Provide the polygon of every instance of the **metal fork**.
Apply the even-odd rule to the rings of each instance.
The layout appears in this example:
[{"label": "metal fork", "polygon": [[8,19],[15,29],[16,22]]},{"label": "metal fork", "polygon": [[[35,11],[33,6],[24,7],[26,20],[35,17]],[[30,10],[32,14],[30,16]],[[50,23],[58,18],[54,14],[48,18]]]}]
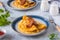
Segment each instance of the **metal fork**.
[{"label": "metal fork", "polygon": [[[0,2],[1,6],[3,7],[5,11],[8,11],[6,8],[3,2]],[[9,17],[13,19],[16,17]],[[9,11],[11,14],[12,12]]]},{"label": "metal fork", "polygon": [[4,4],[2,3],[4,2],[0,2],[1,5],[0,6],[4,7],[4,10],[7,11],[7,9],[6,9]]},{"label": "metal fork", "polygon": [[49,16],[49,20],[50,22],[55,24],[57,30],[60,32],[60,26],[55,23],[53,18],[51,17],[53,16]]}]

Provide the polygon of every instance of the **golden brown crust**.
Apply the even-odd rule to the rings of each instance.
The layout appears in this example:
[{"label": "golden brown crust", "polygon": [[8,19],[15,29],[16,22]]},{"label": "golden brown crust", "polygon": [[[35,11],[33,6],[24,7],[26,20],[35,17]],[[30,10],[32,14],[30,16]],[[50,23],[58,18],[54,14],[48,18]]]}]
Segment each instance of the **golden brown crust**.
[{"label": "golden brown crust", "polygon": [[12,3],[12,7],[18,8],[21,9],[29,8],[35,6],[36,3],[34,2],[30,2],[26,0],[22,1],[24,0],[16,0]]},{"label": "golden brown crust", "polygon": [[23,16],[22,20],[18,23],[18,30],[23,33],[30,34],[37,33],[47,28],[46,27],[44,24],[37,22],[32,18],[31,17]]}]

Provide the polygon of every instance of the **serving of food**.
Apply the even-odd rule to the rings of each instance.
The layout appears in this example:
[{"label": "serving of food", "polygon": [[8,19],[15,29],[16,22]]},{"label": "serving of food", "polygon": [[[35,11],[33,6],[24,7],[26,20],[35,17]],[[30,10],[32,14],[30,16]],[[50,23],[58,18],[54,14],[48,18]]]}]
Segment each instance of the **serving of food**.
[{"label": "serving of food", "polygon": [[[12,28],[13,28],[13,30],[15,30],[17,32],[27,36],[35,36],[35,35],[38,35],[44,33],[47,29],[49,25],[48,21],[45,21],[44,18],[38,16],[31,15],[31,16],[22,16],[22,17],[17,18],[12,24]],[[38,17],[36,18],[36,17]],[[37,20],[36,20],[37,19]]]},{"label": "serving of food", "polygon": [[12,1],[8,1],[8,5],[13,8],[16,9],[21,10],[25,10],[35,8],[33,7],[37,6],[37,2],[36,1],[24,0],[14,0]]},{"label": "serving of food", "polygon": [[[52,16],[50,14],[46,15],[47,13],[50,13],[46,11],[46,13],[44,11],[41,11],[39,10],[39,7],[42,7],[43,10],[44,6],[47,7],[46,5],[49,5],[49,7],[52,2],[51,0],[49,1],[49,0],[43,0],[43,1],[42,0],[8,0],[9,1],[5,0],[5,1],[2,1],[2,0],[0,1],[0,40],[21,40],[22,39],[22,40],[35,40],[36,39],[36,40],[60,40],[60,33],[59,32],[60,32],[60,28],[59,28],[60,26],[58,25],[59,24],[59,21],[58,20],[60,19],[56,17],[59,17],[59,15],[58,16]],[[58,4],[57,6],[59,5],[58,1],[53,1],[53,2],[57,2],[56,4]],[[54,19],[57,18],[56,21]],[[34,7],[36,10],[33,9]],[[32,9],[31,11],[29,9]],[[26,14],[24,14],[24,11]],[[44,2],[43,4],[42,2]],[[14,9],[13,11],[12,9]],[[39,13],[39,11],[41,12]],[[58,24],[56,22],[58,22]],[[46,3],[45,2],[46,1]],[[42,6],[41,5],[42,4]],[[36,11],[36,10],[38,10]],[[36,12],[38,12],[36,13]],[[21,16],[19,17],[19,16]],[[47,4],[46,4],[47,3]],[[37,7],[36,6],[37,6]],[[36,7],[36,8],[35,8]],[[59,9],[60,10],[60,9]],[[23,13],[23,14],[22,14]],[[30,14],[31,13],[31,14]],[[45,13],[45,14],[44,13]],[[18,18],[17,17],[18,17]],[[46,18],[47,18],[47,19]],[[57,20],[58,19],[58,20]]]},{"label": "serving of food", "polygon": [[4,37],[6,34],[6,30],[0,28],[0,39]]},{"label": "serving of food", "polygon": [[46,29],[46,25],[43,24],[34,20],[32,17],[25,16],[24,15],[22,19],[18,24],[18,30],[23,33],[28,34],[32,34],[37,33],[41,31]]}]

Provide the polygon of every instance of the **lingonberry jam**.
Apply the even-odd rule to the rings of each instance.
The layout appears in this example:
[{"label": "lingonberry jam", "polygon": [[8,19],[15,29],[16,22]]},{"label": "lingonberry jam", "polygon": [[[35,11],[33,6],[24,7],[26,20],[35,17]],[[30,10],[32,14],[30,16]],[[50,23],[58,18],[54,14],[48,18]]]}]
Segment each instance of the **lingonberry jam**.
[{"label": "lingonberry jam", "polygon": [[4,32],[0,31],[0,36],[4,34]]}]

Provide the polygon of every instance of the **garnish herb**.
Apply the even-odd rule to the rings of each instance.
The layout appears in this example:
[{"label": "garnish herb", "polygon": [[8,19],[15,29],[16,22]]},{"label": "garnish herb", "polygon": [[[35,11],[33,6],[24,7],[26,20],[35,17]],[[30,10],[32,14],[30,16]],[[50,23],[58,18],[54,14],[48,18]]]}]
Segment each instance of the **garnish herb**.
[{"label": "garnish herb", "polygon": [[[1,15],[0,16],[0,26],[4,26],[10,24],[11,22],[6,19],[10,16],[9,11],[6,11],[6,13]],[[4,10],[2,9],[0,9],[0,12],[4,13]]]},{"label": "garnish herb", "polygon": [[53,33],[49,35],[49,39],[52,40],[54,40],[57,36],[58,35]]},{"label": "garnish herb", "polygon": [[0,13],[3,13],[5,11],[2,9],[0,9]]}]

